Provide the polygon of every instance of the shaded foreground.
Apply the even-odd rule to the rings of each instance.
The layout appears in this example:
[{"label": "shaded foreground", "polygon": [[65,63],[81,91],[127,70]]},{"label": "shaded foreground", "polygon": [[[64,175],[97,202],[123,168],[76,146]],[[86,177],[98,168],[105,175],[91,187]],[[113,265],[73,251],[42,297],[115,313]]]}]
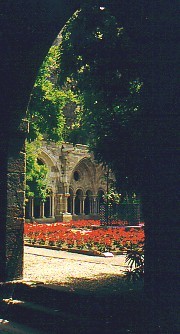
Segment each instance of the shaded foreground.
[{"label": "shaded foreground", "polygon": [[163,321],[163,327],[156,326],[154,323],[154,317],[149,311],[149,301],[146,300],[144,294],[143,281],[134,283],[125,281],[123,277],[123,272],[125,269],[124,256],[120,255],[110,258],[105,258],[85,255],[32,247],[25,247],[25,276],[23,282],[12,282],[0,284],[0,318],[3,319],[0,323],[0,334],[47,334],[51,333],[56,334],[94,334],[98,333],[113,334],[173,334],[178,333],[168,324],[168,320]]},{"label": "shaded foreground", "polygon": [[[1,284],[0,288],[1,304],[0,302],[1,314],[0,318],[7,321],[0,322],[0,333],[25,334],[37,334],[42,333],[46,334],[50,333],[57,334],[89,334],[104,333],[108,334],[129,333],[136,334],[145,333],[144,324],[144,311],[143,282],[134,284],[126,282],[122,277],[122,273],[125,268],[124,256],[117,256],[113,258],[104,258],[36,248],[32,247],[25,247],[25,272],[26,276],[24,282],[10,282],[5,284]],[[51,272],[51,280],[48,273]]]},{"label": "shaded foreground", "polygon": [[143,285],[142,281],[134,283],[125,281],[123,277],[123,272],[125,269],[124,256],[120,255],[110,258],[104,258],[79,254],[74,254],[66,252],[32,247],[25,247],[25,270],[26,276],[23,281],[19,281],[6,283],[0,283],[0,320],[0,334],[47,334],[51,333],[56,334],[94,334],[98,333],[113,334],[174,334],[179,332],[174,330],[168,320],[162,321],[163,326],[156,326],[154,317],[149,311],[149,302],[145,298]]},{"label": "shaded foreground", "polygon": [[[72,283],[65,287],[55,285],[15,283],[8,283],[1,286],[1,318],[25,325],[25,332],[7,332],[5,324],[0,333],[16,333],[20,334],[37,333],[41,332],[46,334],[49,333],[58,334],[62,333],[69,334],[87,334],[104,333],[108,334],[129,333],[145,333],[144,322],[144,308],[142,286],[138,285],[133,286],[125,283],[120,276],[110,276],[95,280],[81,279]],[[94,284],[94,290],[90,289]],[[37,331],[31,333],[32,329]]]}]

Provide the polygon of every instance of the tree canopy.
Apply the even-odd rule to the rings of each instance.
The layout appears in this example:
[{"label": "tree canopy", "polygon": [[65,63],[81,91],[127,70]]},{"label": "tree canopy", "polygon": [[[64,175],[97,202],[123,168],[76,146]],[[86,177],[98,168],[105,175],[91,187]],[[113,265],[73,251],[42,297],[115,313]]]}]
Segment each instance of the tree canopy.
[{"label": "tree canopy", "polygon": [[84,142],[88,144],[93,151],[96,159],[110,166],[114,172],[117,180],[120,187],[130,188],[137,187],[136,162],[137,148],[140,138],[139,139],[138,119],[141,113],[141,99],[140,95],[143,84],[140,77],[139,64],[137,61],[136,52],[133,48],[134,45],[129,38],[124,28],[111,13],[108,9],[94,5],[93,7],[86,4],[80,11],[76,12],[73,16],[67,23],[62,32],[62,41],[60,45],[60,61],[59,84],[64,85],[65,82],[73,82],[74,91],[79,93],[82,97],[83,105],[79,119],[70,136],[73,141],[75,133],[82,134]]},{"label": "tree canopy", "polygon": [[70,105],[75,112],[78,102],[78,98],[68,86],[61,88],[57,85],[57,80],[60,63],[60,51],[58,45],[53,45],[50,49],[39,71],[31,96],[28,108],[28,118],[30,125],[30,130],[26,147],[27,156],[26,163],[27,166],[26,171],[26,196],[28,197],[33,196],[38,198],[45,199],[47,192],[48,171],[46,166],[39,161],[38,158],[40,151],[42,140],[59,142],[65,140],[66,140],[67,134],[71,126],[67,125],[67,120],[65,116],[65,109]]},{"label": "tree canopy", "polygon": [[64,133],[65,129],[66,121],[64,113],[64,108],[70,103],[74,103],[76,106],[77,97],[69,87],[63,87],[63,89],[60,89],[57,84],[57,79],[60,63],[60,51],[58,45],[53,45],[50,49],[39,71],[31,96],[28,108],[28,117],[30,125],[29,141],[36,139],[40,133],[46,140],[60,141],[64,140]]},{"label": "tree canopy", "polygon": [[[53,45],[40,69],[32,94],[29,106],[30,133],[29,140],[35,139],[39,134],[48,140],[59,141],[66,140],[76,143],[88,144],[90,148],[94,153],[97,160],[109,166],[114,172],[120,189],[127,189],[133,192],[138,188],[137,176],[138,146],[141,139],[141,134],[139,130],[138,121],[141,114],[141,90],[143,83],[140,74],[136,51],[132,42],[123,26],[107,8],[98,6],[93,2],[83,5],[81,9],[74,14],[67,23],[61,33],[61,41],[59,45]],[[69,127],[65,113],[68,105],[72,106],[75,117]]]}]

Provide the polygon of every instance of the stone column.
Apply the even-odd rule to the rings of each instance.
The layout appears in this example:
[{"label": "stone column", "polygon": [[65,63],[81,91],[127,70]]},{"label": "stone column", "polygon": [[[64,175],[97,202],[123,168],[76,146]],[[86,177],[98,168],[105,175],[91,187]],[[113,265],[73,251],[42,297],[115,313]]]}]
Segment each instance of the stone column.
[{"label": "stone column", "polygon": [[52,217],[52,195],[49,195],[49,215],[48,216],[49,218]]},{"label": "stone column", "polygon": [[54,194],[50,194],[49,199],[49,216],[50,218],[54,218]]},{"label": "stone column", "polygon": [[93,212],[93,199],[91,195],[90,200],[90,214],[94,213]]},{"label": "stone column", "polygon": [[34,218],[34,198],[32,197],[29,198],[29,204],[28,202],[29,206],[29,211],[28,216],[30,217],[27,217],[31,219]]},{"label": "stone column", "polygon": [[95,197],[94,200],[94,214],[97,214],[97,201]]},{"label": "stone column", "polygon": [[53,193],[50,197],[50,208],[51,212],[49,213],[51,213],[51,217],[54,217],[54,210],[55,212],[54,208],[55,210],[54,206],[54,202],[55,198],[54,200],[54,195]]},{"label": "stone column", "polygon": [[44,214],[44,201],[41,200],[40,203],[40,218],[44,218],[45,217]]},{"label": "stone column", "polygon": [[56,194],[56,203],[55,216],[58,216],[61,212],[62,214],[62,194]]},{"label": "stone column", "polygon": [[72,212],[73,216],[75,213],[75,200],[76,196],[74,195],[73,194],[72,205]]},{"label": "stone column", "polygon": [[4,281],[22,278],[23,268],[23,237],[25,214],[25,139],[28,128],[28,124],[24,119],[16,131],[11,129],[6,129],[6,131],[0,131],[0,154],[1,158],[0,187],[0,243],[0,281]]},{"label": "stone column", "polygon": [[93,196],[93,212],[91,213],[96,214],[97,214],[97,196]]},{"label": "stone column", "polygon": [[70,195],[67,193],[64,195],[64,213],[67,213],[68,211],[68,199]]},{"label": "stone column", "polygon": [[85,202],[86,196],[82,196],[81,199],[81,214],[84,215],[85,214],[84,211]]},{"label": "stone column", "polygon": [[99,214],[100,208],[100,201],[98,197],[96,201],[97,205],[97,214]]}]

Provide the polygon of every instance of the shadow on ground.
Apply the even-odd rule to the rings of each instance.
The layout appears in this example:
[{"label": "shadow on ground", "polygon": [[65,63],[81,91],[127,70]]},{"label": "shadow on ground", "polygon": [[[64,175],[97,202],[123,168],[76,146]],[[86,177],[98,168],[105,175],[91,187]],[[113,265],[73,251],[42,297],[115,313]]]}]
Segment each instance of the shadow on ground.
[{"label": "shadow on ground", "polygon": [[44,334],[48,333],[59,334],[94,334],[98,333],[111,334],[123,334],[127,333],[136,334],[145,333],[144,326],[144,303],[143,282],[134,283],[126,282],[120,275],[116,276],[108,275],[98,275],[91,279],[73,279],[65,285],[43,284],[36,282],[26,283],[18,282],[14,283],[12,282],[1,285],[1,310],[3,318],[13,321],[19,322],[39,330],[43,331]]},{"label": "shadow on ground", "polygon": [[63,283],[63,285],[73,291],[86,291],[89,293],[93,293],[93,292],[99,295],[99,296],[108,295],[116,295],[124,293],[130,291],[136,291],[142,292],[143,290],[143,281],[141,280],[134,282],[126,280],[122,275],[99,274],[93,276],[95,277],[91,278],[69,278],[69,282]]}]

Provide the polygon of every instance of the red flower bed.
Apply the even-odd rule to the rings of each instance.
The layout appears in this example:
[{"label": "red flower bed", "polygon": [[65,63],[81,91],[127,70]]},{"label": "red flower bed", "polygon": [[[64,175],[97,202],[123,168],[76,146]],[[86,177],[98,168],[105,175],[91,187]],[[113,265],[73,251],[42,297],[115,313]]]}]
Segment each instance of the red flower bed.
[{"label": "red flower bed", "polygon": [[[68,248],[72,248],[88,250],[101,251],[99,252],[108,251],[116,251],[120,250],[123,251],[130,248],[130,247],[137,246],[141,247],[144,241],[144,232],[143,228],[135,229],[133,228],[129,229],[125,227],[115,227],[117,228],[109,227],[111,228],[100,227],[100,222],[91,220],[85,220],[83,221],[72,221],[68,223],[38,224],[40,223],[25,223],[25,228],[24,232],[25,236],[25,241],[32,244],[37,244],[55,246],[65,249]],[[99,227],[96,229],[92,229],[93,224]]]}]

